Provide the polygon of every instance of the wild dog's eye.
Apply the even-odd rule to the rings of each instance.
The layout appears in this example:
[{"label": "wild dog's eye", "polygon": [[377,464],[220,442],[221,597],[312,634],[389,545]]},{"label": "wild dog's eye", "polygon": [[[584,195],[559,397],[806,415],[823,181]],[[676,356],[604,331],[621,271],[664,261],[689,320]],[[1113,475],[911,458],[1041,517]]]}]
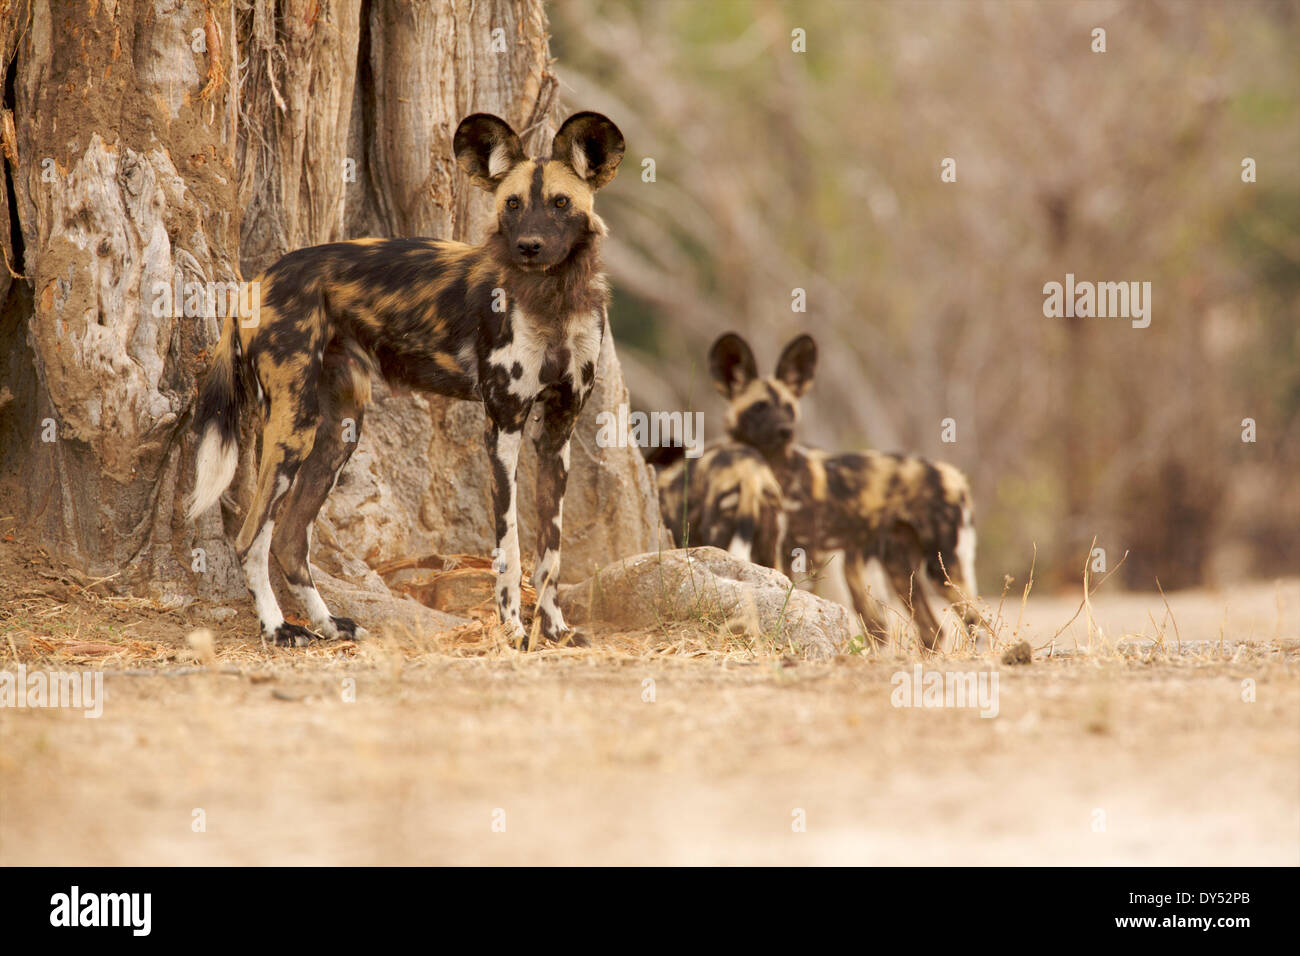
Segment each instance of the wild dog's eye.
[{"label": "wild dog's eye", "polygon": [[511,197],[507,199],[507,207],[512,210],[517,210],[520,206],[520,200],[516,197]]},{"label": "wild dog's eye", "polygon": [[558,208],[563,208],[567,206],[568,202],[568,198],[563,196],[559,196],[554,199],[554,205]]}]

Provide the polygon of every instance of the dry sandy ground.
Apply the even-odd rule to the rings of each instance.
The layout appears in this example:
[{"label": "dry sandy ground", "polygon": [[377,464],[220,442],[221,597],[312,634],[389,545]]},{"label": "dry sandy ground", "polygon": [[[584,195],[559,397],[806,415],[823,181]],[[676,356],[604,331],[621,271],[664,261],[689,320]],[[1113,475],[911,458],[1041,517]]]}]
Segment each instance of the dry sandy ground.
[{"label": "dry sandy ground", "polygon": [[[525,656],[502,648],[466,657],[389,637],[349,649],[263,650],[237,633],[218,637],[215,662],[238,673],[187,673],[162,639],[109,659],[81,660],[67,637],[45,644],[30,638],[57,621],[34,604],[0,622],[2,669],[103,667],[108,697],[99,720],[71,710],[0,708],[0,862],[7,864],[1217,864],[1300,864],[1300,581],[1170,596],[1172,623],[1159,595],[1095,597],[1093,651],[1011,668],[988,656],[954,654],[924,663],[927,669],[998,671],[998,715],[985,720],[974,708],[894,708],[891,676],[919,660],[907,654],[795,664],[724,645],[712,648],[646,637],[595,650],[552,650]],[[1020,634],[1043,648],[1078,607],[1078,598],[1030,598]],[[1148,660],[1115,652],[1105,639],[1163,629],[1171,653]],[[165,617],[153,631],[183,633],[182,624]],[[130,644],[133,623],[122,619],[115,626]],[[1243,701],[1243,681],[1254,681],[1254,702]],[[1087,645],[1085,619],[1071,629]],[[1224,650],[1194,644],[1221,637]],[[1014,626],[1020,607],[1003,610]],[[1176,652],[1173,621],[1185,648]],[[121,617],[149,618],[129,607]]]}]

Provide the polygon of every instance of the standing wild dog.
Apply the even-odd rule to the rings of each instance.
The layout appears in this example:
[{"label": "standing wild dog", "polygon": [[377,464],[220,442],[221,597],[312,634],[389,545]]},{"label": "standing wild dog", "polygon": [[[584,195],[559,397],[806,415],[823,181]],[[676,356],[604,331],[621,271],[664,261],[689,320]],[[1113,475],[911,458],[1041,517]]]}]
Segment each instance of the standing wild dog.
[{"label": "standing wild dog", "polygon": [[953,466],[916,457],[870,451],[833,455],[793,443],[801,396],[810,388],[818,353],[812,337],[803,334],[790,342],[782,352],[773,377],[760,379],[751,349],[741,336],[729,332],[718,339],[710,350],[710,369],[716,387],[729,401],[726,426],[732,439],[758,449],[773,470],[783,494],[788,521],[783,549],[785,570],[789,571],[791,549],[802,548],[814,567],[821,553],[843,549],[845,557],[845,577],[856,608],[876,642],[887,634],[883,609],[869,594],[865,577],[869,560],[880,560],[897,595],[910,606],[926,648],[934,648],[941,628],[928,602],[929,592],[937,591],[960,610],[967,626],[977,623],[973,503],[965,476]]},{"label": "standing wild dog", "polygon": [[647,460],[661,467],[656,478],[662,517],[678,546],[697,545],[720,547],[740,559],[777,568],[785,522],[780,488],[773,473],[761,455],[751,447],[732,441],[706,449],[698,459],[682,458],[675,460],[668,454],[647,455]]},{"label": "standing wild dog", "polygon": [[304,645],[313,632],[285,621],[269,583],[268,559],[273,554],[321,637],[355,635],[356,622],[331,615],[312,581],[307,555],[313,521],[355,447],[374,375],[400,386],[484,403],[487,413],[486,442],[491,468],[499,579],[496,597],[500,619],[517,641],[525,634],[520,615],[521,558],[517,532],[516,467],[526,418],[536,404],[543,424],[538,439],[537,609],[542,637],[557,641],[568,633],[557,602],[563,500],[570,461],[570,435],[593,386],[607,319],[608,290],[598,256],[605,225],[592,209],[595,191],[612,180],[624,154],[624,139],[615,124],[600,114],[582,111],[558,129],[549,159],[528,159],[512,127],[494,115],[474,114],[461,121],[452,142],[456,160],[474,184],[495,194],[496,226],[481,246],[425,238],[356,240],[300,249],[281,258],[260,277],[260,313],[252,323],[228,317],[195,413],[201,439],[189,512],[192,518],[216,502],[235,474],[240,413],[252,401],[262,413],[260,465],[254,497],[235,544],[265,634],[281,645]]}]

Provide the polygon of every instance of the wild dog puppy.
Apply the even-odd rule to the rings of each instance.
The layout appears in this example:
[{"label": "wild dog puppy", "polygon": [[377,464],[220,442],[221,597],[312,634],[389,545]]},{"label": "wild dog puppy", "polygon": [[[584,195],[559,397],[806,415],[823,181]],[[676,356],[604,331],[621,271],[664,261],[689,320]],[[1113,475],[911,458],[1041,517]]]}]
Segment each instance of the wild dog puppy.
[{"label": "wild dog puppy", "polygon": [[954,466],[917,457],[871,451],[834,455],[794,443],[800,400],[811,385],[818,353],[812,337],[802,334],[785,346],[772,377],[760,379],[751,349],[741,336],[729,332],[715,342],[708,357],[716,389],[728,400],[727,429],[732,439],[757,449],[770,466],[780,485],[788,520],[782,552],[784,569],[788,572],[793,549],[802,548],[814,568],[823,553],[843,549],[845,557],[845,576],[854,604],[875,641],[881,641],[887,632],[883,608],[871,597],[866,584],[867,563],[874,558],[881,562],[898,597],[910,606],[926,649],[934,648],[941,628],[926,598],[935,591],[958,609],[967,625],[977,623],[973,506],[967,480]]},{"label": "wild dog puppy", "polygon": [[598,113],[573,114],[557,131],[549,158],[529,159],[512,127],[494,115],[474,114],[461,121],[452,142],[456,161],[473,183],[495,195],[496,224],[479,246],[428,238],[368,239],[307,247],[284,256],[259,278],[261,306],[255,321],[228,319],[200,394],[195,423],[201,437],[189,514],[194,517],[217,501],[236,473],[239,416],[254,401],[262,414],[260,463],[254,499],[235,543],[264,633],[280,645],[304,645],[313,632],[285,621],[269,582],[268,559],[273,553],[321,637],[351,636],[356,622],[330,614],[314,585],[307,559],[312,522],[356,446],[374,375],[401,386],[485,404],[499,577],[496,599],[500,619],[516,640],[525,635],[520,615],[521,560],[517,528],[516,464],[529,409],[539,410],[537,562],[535,576],[542,637],[557,641],[568,633],[557,602],[563,500],[570,462],[570,435],[592,389],[607,319],[608,290],[598,255],[606,227],[593,210],[594,193],[612,180],[625,152],[624,138],[613,122]]},{"label": "wild dog puppy", "polygon": [[753,448],[732,441],[706,449],[698,459],[652,454],[646,460],[661,467],[656,478],[662,517],[678,546],[700,545],[720,547],[738,558],[776,568],[785,524],[780,487],[763,457]]}]

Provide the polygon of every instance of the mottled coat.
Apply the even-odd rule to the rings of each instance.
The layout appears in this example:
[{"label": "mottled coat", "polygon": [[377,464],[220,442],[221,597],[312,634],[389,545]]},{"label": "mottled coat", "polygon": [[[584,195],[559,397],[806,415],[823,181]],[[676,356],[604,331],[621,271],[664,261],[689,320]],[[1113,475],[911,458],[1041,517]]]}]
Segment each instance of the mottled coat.
[{"label": "mottled coat", "polygon": [[719,547],[741,559],[777,568],[785,522],[780,486],[761,454],[748,446],[731,442],[707,448],[697,459],[683,458],[661,467],[657,479],[661,513],[678,546],[697,545]]},{"label": "mottled coat", "polygon": [[787,518],[781,563],[788,572],[794,555],[801,551],[810,568],[819,566],[826,552],[844,551],[846,580],[857,610],[873,637],[881,638],[887,630],[883,609],[869,593],[866,582],[867,562],[879,559],[899,597],[911,608],[926,647],[934,647],[940,627],[927,598],[934,594],[957,606],[968,625],[978,619],[973,605],[977,594],[974,566],[975,540],[972,499],[966,477],[954,466],[913,456],[872,451],[833,454],[794,443],[800,400],[811,384],[816,362],[816,345],[809,335],[798,336],[783,350],[773,377],[760,378],[751,348],[740,336],[730,333],[719,338],[710,351],[710,368],[716,387],[728,399],[727,426],[730,438],[758,450],[779,484]]},{"label": "mottled coat", "polygon": [[[192,517],[216,502],[235,474],[240,413],[254,404],[262,414],[261,451],[255,497],[235,544],[266,635],[283,644],[356,633],[356,622],[330,615],[314,586],[307,560],[312,522],[355,447],[375,375],[400,386],[483,403],[488,414],[485,441],[491,462],[500,618],[516,639],[523,638],[515,469],[526,418],[535,405],[540,412],[536,586],[542,637],[557,641],[567,634],[557,601],[563,496],[569,467],[569,437],[592,388],[607,317],[608,288],[601,272],[598,247],[606,228],[593,209],[594,192],[613,178],[624,153],[624,140],[614,124],[597,113],[578,113],[557,131],[550,158],[528,159],[514,130],[499,118],[477,113],[461,122],[453,142],[457,162],[472,182],[496,196],[496,227],[481,246],[428,238],[355,240],[300,249],[283,257],[259,277],[256,314],[230,316],[201,391],[196,417],[200,441]],[[285,621],[269,583],[268,558],[273,553],[307,612],[317,633]]]}]

